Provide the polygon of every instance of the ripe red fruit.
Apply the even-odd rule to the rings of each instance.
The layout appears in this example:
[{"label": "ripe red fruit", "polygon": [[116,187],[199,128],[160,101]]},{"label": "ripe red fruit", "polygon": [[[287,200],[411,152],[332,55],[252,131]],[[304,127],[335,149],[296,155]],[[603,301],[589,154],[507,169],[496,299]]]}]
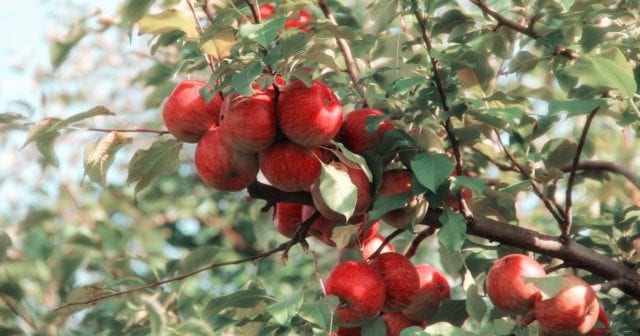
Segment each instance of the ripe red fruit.
[{"label": "ripe red fruit", "polygon": [[[365,240],[361,248],[361,251],[364,259],[366,260],[370,258],[384,242],[385,237],[381,235],[376,233],[376,234]],[[395,252],[394,246],[388,243],[382,248],[380,253]]]},{"label": "ripe red fruit", "polygon": [[208,185],[215,189],[227,191],[238,191],[244,189],[255,180],[258,172],[258,164],[257,155],[242,153],[235,150],[225,141],[220,127],[215,127],[208,131],[198,143],[196,147],[194,161],[197,172],[201,179]]},{"label": "ripe red fruit", "polygon": [[378,315],[385,301],[385,294],[384,283],[381,277],[372,266],[362,262],[352,261],[348,261],[339,264],[332,270],[325,282],[326,295],[333,295],[339,298],[341,303],[336,310],[335,315],[340,325],[347,326],[357,326]]},{"label": "ripe red fruit", "polygon": [[207,85],[205,82],[196,80],[185,80],[177,84],[165,101],[162,110],[162,114],[165,125],[171,134],[181,141],[191,143],[197,143],[204,134],[212,127],[218,125],[219,113],[223,100],[221,96],[216,94],[212,100],[207,104],[200,94],[200,89]]},{"label": "ripe red fruit", "polygon": [[289,140],[305,147],[316,147],[330,141],[339,131],[343,116],[342,108],[338,99],[330,88],[321,82],[313,81],[312,86],[307,88],[302,81],[297,80],[291,83],[282,90],[278,98],[277,107],[277,114],[280,127]]},{"label": "ripe red fruit", "polygon": [[380,122],[376,131],[372,133],[367,133],[366,128],[367,119],[370,117],[377,117],[384,116],[384,113],[378,110],[366,108],[352,111],[345,116],[340,131],[340,136],[343,143],[348,149],[357,154],[361,154],[376,147],[386,132],[396,127],[388,118]]},{"label": "ripe red fruit", "polygon": [[417,222],[421,220],[426,213],[428,205],[424,200],[419,200],[411,194],[411,174],[409,170],[405,169],[394,169],[385,172],[383,175],[383,180],[380,188],[378,194],[382,196],[392,196],[400,194],[407,193],[406,203],[407,205],[403,208],[392,210],[383,216],[382,220],[389,225],[398,228],[404,229],[413,222]]},{"label": "ripe red fruit", "polygon": [[526,283],[522,277],[545,277],[546,273],[543,267],[534,259],[525,255],[519,254],[510,254],[496,261],[487,273],[486,284],[486,289],[489,297],[495,306],[507,313],[512,314],[523,314],[529,311],[533,306],[536,300],[540,295],[540,290],[532,283]]},{"label": "ripe red fruit", "polygon": [[[351,181],[357,189],[356,202],[353,215],[356,216],[362,214],[367,211],[372,202],[371,193],[371,185],[365,173],[362,169],[350,167],[340,162],[334,162],[330,164],[335,168],[348,174]],[[311,194],[315,206],[323,216],[331,220],[343,220],[345,219],[343,215],[336,212],[329,207],[324,200],[320,192],[320,181],[318,181],[311,186]]]},{"label": "ripe red fruit", "polygon": [[[336,246],[335,242],[332,239],[333,230],[339,222],[330,220],[321,215],[311,225],[308,231],[308,234],[316,238],[324,243],[329,246],[334,247]],[[308,206],[302,206],[302,220],[304,221],[311,217],[316,210],[314,207]]]},{"label": "ripe red fruit", "polygon": [[300,204],[284,202],[277,202],[274,207],[274,211],[273,220],[276,230],[284,236],[288,238],[292,238],[302,221],[302,205]]},{"label": "ripe red fruit", "polygon": [[302,30],[309,30],[311,29],[309,25],[308,25],[312,20],[313,19],[312,14],[305,10],[300,10],[298,13],[298,19],[289,19],[285,22],[285,26],[284,27],[288,29],[291,28],[296,28]]},{"label": "ripe red fruit", "polygon": [[261,19],[264,20],[266,19],[275,13],[276,13],[276,8],[271,4],[267,4],[260,6],[259,10]]},{"label": "ripe red fruit", "polygon": [[595,292],[588,283],[578,277],[571,275],[565,275],[562,277],[563,285],[560,291],[554,297],[544,300],[537,300],[534,307],[534,312],[537,320],[544,331],[548,335],[587,334],[595,325],[599,315],[599,304]]},{"label": "ripe red fruit", "polygon": [[424,322],[419,322],[413,321],[408,318],[400,312],[384,312],[381,316],[385,323],[387,336],[399,336],[402,331],[407,328],[414,326],[418,326],[422,328],[426,326]]},{"label": "ripe red fruit", "polygon": [[273,143],[269,148],[259,153],[259,161],[260,169],[268,181],[275,187],[284,191],[292,192],[305,190],[308,191],[313,183],[319,178],[321,170],[320,162],[314,154],[312,150],[305,148],[288,141],[284,140]]},{"label": "ripe red fruit", "polygon": [[226,98],[222,106],[220,114],[220,126],[224,131],[225,140],[236,150],[246,153],[257,153],[269,147],[273,142],[275,138],[277,130],[277,121],[275,111],[274,90],[268,90],[266,91],[259,91],[255,94],[249,97],[240,96],[236,94],[232,94]]},{"label": "ripe red fruit", "polygon": [[384,282],[386,294],[385,311],[399,311],[408,307],[417,293],[419,288],[420,281],[418,273],[416,269],[409,259],[402,254],[395,252],[388,252],[379,255],[372,260],[371,264],[381,276]]},{"label": "ripe red fruit", "polygon": [[428,321],[436,312],[442,301],[451,297],[451,292],[449,284],[446,278],[437,270],[431,266],[426,264],[421,264],[415,266],[420,278],[420,288],[413,301],[409,307],[402,311],[405,316],[414,321]]}]

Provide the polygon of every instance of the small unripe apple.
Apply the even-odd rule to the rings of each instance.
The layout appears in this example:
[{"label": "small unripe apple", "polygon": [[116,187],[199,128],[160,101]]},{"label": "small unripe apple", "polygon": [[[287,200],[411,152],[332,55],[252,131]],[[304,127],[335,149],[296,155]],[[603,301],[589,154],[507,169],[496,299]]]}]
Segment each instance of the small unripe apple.
[{"label": "small unripe apple", "polygon": [[266,91],[258,91],[254,95],[247,97],[240,96],[234,93],[228,96],[223,103],[220,114],[220,126],[224,131],[225,140],[236,150],[246,153],[257,153],[269,147],[273,142],[275,138],[277,130],[277,121],[275,111],[274,90],[268,90]]},{"label": "small unripe apple", "polygon": [[196,147],[194,161],[197,172],[201,179],[208,185],[215,189],[227,191],[238,191],[244,189],[256,179],[258,171],[258,162],[256,154],[248,154],[236,151],[225,141],[220,127],[214,127],[206,133],[198,143]]},{"label": "small unripe apple", "polygon": [[[347,173],[351,181],[356,188],[357,193],[356,198],[356,202],[353,215],[356,216],[362,214],[367,211],[372,202],[371,191],[371,184],[366,175],[362,169],[350,167],[340,162],[334,162],[330,164],[336,169]],[[320,182],[319,180],[311,186],[311,194],[315,206],[323,216],[331,220],[345,220],[344,216],[331,209],[326,203],[322,197],[320,189]]]},{"label": "small unripe apple", "polygon": [[217,126],[219,121],[219,112],[224,99],[217,93],[208,104],[200,94],[200,90],[208,84],[204,82],[196,80],[184,80],[177,84],[165,101],[162,108],[162,114],[165,125],[171,134],[181,141],[191,143],[197,143],[208,130],[214,126]]},{"label": "small unripe apple", "polygon": [[363,262],[353,261],[348,261],[339,264],[332,270],[325,282],[325,290],[327,295],[333,295],[338,297],[341,303],[336,310],[335,315],[340,325],[350,327],[360,325],[378,315],[384,304],[385,300],[385,289],[383,280],[373,267]]},{"label": "small unripe apple", "polygon": [[384,311],[400,311],[409,307],[418,291],[420,282],[419,276],[417,270],[408,258],[402,254],[395,252],[388,252],[379,255],[371,261],[371,264],[382,278],[385,286],[386,298]]},{"label": "small unripe apple", "polygon": [[277,114],[280,128],[289,140],[304,147],[313,148],[327,143],[338,133],[343,117],[340,102],[331,89],[326,85],[317,81],[313,81],[312,86],[308,88],[301,80],[290,82],[280,93],[277,104]]},{"label": "small unripe apple", "polygon": [[451,297],[451,292],[449,284],[446,278],[435,268],[427,264],[415,265],[420,278],[420,288],[411,305],[402,312],[405,316],[414,321],[428,321],[436,312],[442,301]]},{"label": "small unripe apple", "polygon": [[340,132],[340,138],[343,143],[348,149],[357,154],[361,154],[376,147],[381,140],[385,132],[395,128],[394,124],[388,119],[385,119],[379,123],[377,130],[371,134],[366,131],[367,118],[372,117],[380,117],[385,115],[380,110],[366,108],[351,111],[344,118]]},{"label": "small unripe apple", "polygon": [[[362,245],[361,249],[362,255],[365,260],[369,259],[378,249],[384,242],[385,237],[377,233],[367,239],[366,239]],[[382,248],[380,253],[395,252],[394,246],[387,242]]]},{"label": "small unripe apple", "polygon": [[501,258],[495,262],[487,273],[486,284],[486,289],[489,297],[495,306],[506,313],[513,314],[523,314],[529,311],[533,307],[536,300],[540,295],[540,289],[533,283],[524,281],[523,277],[545,277],[546,273],[543,267],[534,259],[528,256],[520,254],[511,254]]},{"label": "small unripe apple", "polygon": [[302,221],[302,204],[283,202],[277,202],[274,207],[273,223],[276,229],[279,233],[288,238],[293,238],[294,235]]},{"label": "small unripe apple", "polygon": [[536,301],[534,308],[535,316],[543,330],[550,336],[565,335],[587,334],[593,328],[597,321],[599,314],[599,303],[595,292],[588,283],[578,277],[571,275],[565,275],[562,277],[563,285],[560,291],[554,296],[545,300],[540,299]]},{"label": "small unripe apple", "polygon": [[413,222],[418,222],[426,215],[428,204],[426,201],[418,199],[411,194],[411,172],[407,169],[394,169],[386,171],[383,175],[383,180],[378,195],[383,196],[391,196],[399,194],[407,193],[407,205],[403,208],[392,210],[382,216],[382,220],[389,225],[398,228],[405,229]]},{"label": "small unripe apple", "polygon": [[386,329],[386,336],[399,336],[403,330],[410,327],[417,326],[423,328],[427,327],[425,323],[421,321],[417,322],[410,319],[402,313],[398,312],[385,312],[381,314],[381,318],[384,320]]},{"label": "small unripe apple", "polygon": [[259,154],[259,161],[260,169],[267,180],[275,187],[281,190],[290,192],[299,191],[308,191],[313,183],[317,180],[320,175],[321,171],[320,161],[314,154],[313,150],[298,145],[286,140],[282,140],[274,143]]}]

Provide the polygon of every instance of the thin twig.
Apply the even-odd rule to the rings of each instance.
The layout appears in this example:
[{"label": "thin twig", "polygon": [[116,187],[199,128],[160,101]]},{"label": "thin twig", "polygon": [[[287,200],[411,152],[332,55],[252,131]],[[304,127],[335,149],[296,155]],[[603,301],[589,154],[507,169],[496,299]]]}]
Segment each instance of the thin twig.
[{"label": "thin twig", "polygon": [[[441,106],[447,114],[447,118],[443,124],[452,148],[455,161],[455,168],[456,174],[460,176],[464,175],[463,168],[463,161],[460,149],[460,144],[454,133],[450,113],[450,108],[447,101],[447,97],[446,88],[439,69],[439,63],[437,59],[431,56],[432,52],[432,44],[430,35],[427,29],[426,18],[424,12],[420,8],[415,0],[414,1],[415,13],[414,13],[420,27],[421,32],[421,36],[426,46],[431,63],[434,83],[435,82]],[[471,226],[473,223],[473,215],[467,203],[462,197],[457,200],[462,213],[467,219],[472,219],[468,222]]]},{"label": "thin twig", "polygon": [[477,153],[491,163],[496,166],[499,170],[504,171],[512,171],[519,172],[513,167],[515,166],[511,165],[504,164],[491,157],[491,156],[485,153],[481,150],[474,146],[471,146],[471,149]]},{"label": "thin twig", "polygon": [[568,244],[569,240],[570,231],[572,224],[572,193],[576,174],[581,154],[585,144],[587,135],[592,122],[599,108],[595,108],[588,116],[584,126],[582,132],[574,158],[568,180],[566,192],[565,222],[561,226],[562,232],[560,238],[563,243]]},{"label": "thin twig", "polygon": [[207,0],[203,0],[203,3],[201,7],[203,10],[205,14],[211,23],[213,23],[215,19],[209,8],[209,1]]},{"label": "thin twig", "polygon": [[[345,40],[336,36],[335,38],[338,45],[344,57],[347,68],[347,71],[350,77],[354,87],[362,99],[362,104],[364,108],[369,106],[364,88],[359,84],[359,76],[353,56],[351,50],[349,46]],[[334,17],[329,8],[325,0],[318,0],[317,2],[324,15],[333,25],[337,26],[337,22]]]},{"label": "thin twig", "polygon": [[[624,176],[627,179],[637,188],[640,189],[640,178],[635,172],[628,168],[620,164],[606,161],[595,160],[593,161],[584,161],[579,163],[576,170],[587,170],[602,171],[606,171]],[[573,165],[572,165],[566,165],[560,169],[564,172],[571,172]]]},{"label": "thin twig", "polygon": [[[244,0],[251,10],[254,21],[255,24],[259,24],[262,20],[259,7],[257,1]],[[276,85],[275,78],[272,84],[275,94],[276,102],[280,93],[280,88]],[[266,68],[272,76],[275,76],[277,73],[270,64],[266,64]],[[262,54],[266,57],[268,53],[268,49],[261,47]]]},{"label": "thin twig", "polygon": [[437,227],[433,226],[430,226],[418,233],[414,238],[411,243],[407,248],[404,254],[407,258],[412,258],[416,253],[422,241],[436,232]]},{"label": "thin twig", "polygon": [[20,312],[4,294],[0,293],[0,300],[2,300],[10,311],[29,325],[32,329],[37,330],[37,327],[33,321],[27,316],[21,313]]},{"label": "thin twig", "polygon": [[562,213],[560,208],[557,204],[553,204],[544,194],[536,184],[531,175],[519,164],[508,150],[505,145],[502,141],[499,132],[496,130],[494,130],[498,143],[508,159],[517,170],[520,175],[526,179],[531,180],[532,189],[535,194],[542,202],[558,223],[563,223],[564,221],[561,214]]},{"label": "thin twig", "polygon": [[392,240],[406,230],[404,229],[397,229],[387,236],[373,254],[372,254],[366,259],[368,260],[372,260],[376,258],[382,251],[386,245],[390,243],[391,239]]},{"label": "thin twig", "polygon": [[[191,0],[186,1],[192,13],[194,20],[196,23],[200,33],[204,35],[204,28],[201,23],[199,19],[193,4]],[[205,58],[212,72],[215,72],[216,69],[214,61],[213,56],[205,53]]]},{"label": "thin twig", "polygon": [[509,19],[505,17],[492,8],[489,7],[484,1],[480,0],[471,0],[471,2],[477,6],[486,14],[492,17],[497,21],[499,26],[501,25],[509,28],[519,32],[528,36],[534,39],[538,39],[542,36],[533,29],[535,22],[535,18],[531,19],[528,26],[525,26],[519,23]]},{"label": "thin twig", "polygon": [[73,126],[69,126],[66,128],[84,131],[103,132],[108,133],[112,132],[127,133],[152,133],[160,135],[165,135],[171,133],[167,130],[155,130],[142,128],[126,129],[113,129],[103,128],[85,127]]}]

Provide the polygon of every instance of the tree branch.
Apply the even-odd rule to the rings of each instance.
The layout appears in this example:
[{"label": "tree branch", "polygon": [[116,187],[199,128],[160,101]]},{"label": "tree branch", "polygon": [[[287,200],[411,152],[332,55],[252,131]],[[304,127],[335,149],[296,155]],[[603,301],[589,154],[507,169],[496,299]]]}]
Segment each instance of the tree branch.
[{"label": "tree branch", "polygon": [[[636,274],[634,270],[622,263],[602,255],[593,249],[574,242],[569,245],[565,245],[556,237],[540,233],[536,231],[486,218],[474,218],[474,225],[467,225],[467,233],[479,237],[511,246],[557,258],[574,267],[586,270],[607,280],[625,279],[619,283],[619,288],[629,295],[636,299],[640,299],[640,274]],[[272,201],[283,201],[311,205],[311,198],[308,192],[287,193],[255,181],[250,187],[250,196],[254,198]],[[437,228],[442,227],[439,218],[442,213],[442,209],[430,209],[422,223]]]},{"label": "tree branch", "polygon": [[497,141],[500,146],[505,154],[512,165],[521,176],[531,181],[532,189],[538,198],[542,201],[544,205],[556,220],[559,223],[563,223],[564,219],[562,218],[561,211],[560,207],[556,204],[551,202],[544,194],[540,188],[536,185],[531,175],[517,162],[513,156],[508,150],[505,145],[502,141],[499,132],[496,130],[494,130],[496,135]]},{"label": "tree branch", "polygon": [[[187,0],[188,7],[189,7],[197,26],[200,33],[200,34],[204,34],[204,29],[199,19],[193,4],[191,0]],[[216,70],[214,61],[213,56],[209,55],[210,54],[205,54],[205,59],[211,70],[213,73]]]},{"label": "tree branch", "polygon": [[542,36],[533,29],[535,22],[535,18],[531,19],[528,26],[525,26],[519,23],[509,19],[505,17],[492,8],[491,8],[482,0],[471,0],[471,2],[477,6],[487,15],[493,18],[497,21],[499,26],[502,25],[526,35],[534,39],[538,39]]},{"label": "tree branch", "polygon": [[[631,182],[636,188],[640,189],[640,178],[635,172],[628,168],[620,164],[606,161],[595,160],[593,161],[588,161],[580,162],[577,167],[577,170],[590,171],[588,170],[597,171],[605,171],[621,175]],[[571,164],[563,167],[560,169],[564,172],[571,172],[573,165]]]},{"label": "tree branch", "polygon": [[206,15],[210,22],[213,23],[215,19],[209,8],[209,2],[208,0],[204,0],[202,5],[201,7]]},{"label": "tree branch", "polygon": [[4,302],[4,303],[11,312],[21,319],[31,327],[32,329],[37,330],[37,327],[33,321],[27,316],[21,313],[18,308],[13,305],[13,304],[4,294],[0,293],[0,300]]},{"label": "tree branch", "polygon": [[565,244],[569,244],[569,237],[572,224],[572,194],[576,173],[578,167],[581,154],[585,144],[587,135],[592,122],[599,108],[595,108],[588,116],[582,131],[581,137],[580,137],[570,172],[566,190],[566,195],[565,220],[561,225],[561,230],[562,230],[560,238]]},{"label": "tree branch", "polygon": [[414,238],[411,243],[407,248],[404,254],[407,258],[411,258],[415,255],[417,251],[419,246],[423,240],[432,235],[436,232],[437,227],[432,226],[428,226],[428,227],[417,234]]},{"label": "tree branch", "polygon": [[84,131],[103,132],[108,133],[112,132],[127,133],[152,133],[160,135],[165,135],[171,133],[167,130],[155,130],[142,128],[126,129],[111,129],[103,128],[85,127],[73,126],[69,126],[66,128]]},{"label": "tree branch", "polygon": [[406,230],[404,229],[397,229],[394,231],[386,237],[385,238],[378,248],[366,259],[368,260],[372,260],[376,258],[381,252],[387,244],[389,244],[392,240]]},{"label": "tree branch", "polygon": [[[364,88],[359,84],[359,76],[358,71],[349,46],[345,40],[336,36],[335,38],[338,45],[344,57],[347,68],[347,71],[349,75],[354,87],[360,96],[362,100],[363,107],[368,107],[369,105]],[[324,15],[333,25],[338,26],[338,25],[325,0],[318,0],[317,2]]]}]

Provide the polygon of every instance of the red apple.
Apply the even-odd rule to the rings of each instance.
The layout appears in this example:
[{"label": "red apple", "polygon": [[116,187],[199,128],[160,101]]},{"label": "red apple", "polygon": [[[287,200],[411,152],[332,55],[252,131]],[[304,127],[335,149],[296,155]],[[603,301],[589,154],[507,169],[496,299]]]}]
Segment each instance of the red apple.
[{"label": "red apple", "polygon": [[267,4],[260,6],[259,11],[261,19],[264,20],[268,18],[275,13],[276,13],[276,8],[271,4]]},{"label": "red apple", "polygon": [[411,320],[420,322],[429,320],[436,312],[442,301],[451,297],[451,292],[449,284],[446,278],[440,272],[430,265],[425,264],[421,264],[415,266],[420,278],[420,288],[411,305],[403,311],[403,314]]},{"label": "red apple", "polygon": [[338,99],[330,88],[321,82],[313,81],[312,86],[308,87],[301,81],[297,80],[286,86],[280,93],[277,104],[277,114],[280,127],[289,140],[302,146],[312,148],[327,143],[338,133],[342,119],[342,108]]},{"label": "red apple", "polygon": [[221,107],[220,126],[224,131],[225,140],[236,150],[246,153],[257,153],[269,147],[273,142],[275,138],[277,130],[277,121],[275,111],[274,90],[268,90],[266,91],[259,91],[253,95],[248,97],[240,96],[234,93],[228,96]]},{"label": "red apple", "polygon": [[236,151],[225,141],[220,127],[214,127],[206,133],[198,143],[196,147],[194,161],[197,172],[201,179],[208,185],[215,189],[227,191],[238,191],[244,189],[255,180],[258,172],[258,163],[257,156],[253,154],[248,154]]},{"label": "red apple", "polygon": [[313,183],[320,177],[321,168],[319,159],[314,155],[313,150],[302,147],[289,141],[284,140],[275,142],[268,148],[259,154],[259,159],[260,169],[268,181],[275,187],[284,191],[292,192],[295,191],[308,191]]},{"label": "red apple", "polygon": [[385,306],[385,311],[399,311],[405,309],[410,305],[418,291],[420,283],[419,275],[416,269],[409,259],[402,254],[395,252],[388,252],[379,255],[371,261],[371,264],[382,278],[385,286],[386,297]]},{"label": "red apple", "polygon": [[366,108],[352,111],[345,116],[340,131],[340,138],[345,146],[354,153],[361,154],[376,147],[381,140],[385,132],[386,132],[396,127],[388,118],[380,122],[376,131],[372,133],[367,133],[366,128],[366,122],[369,117],[375,117],[384,116],[384,113],[378,110]]},{"label": "red apple", "polygon": [[540,291],[534,283],[527,283],[522,277],[545,277],[546,273],[543,267],[534,259],[525,255],[519,254],[510,254],[496,261],[487,273],[486,284],[486,289],[489,297],[495,306],[505,312],[511,314],[523,314],[529,311],[533,307],[536,300],[540,295]]},{"label": "red apple", "polygon": [[294,235],[302,221],[302,205],[300,204],[284,202],[277,202],[274,207],[274,211],[273,220],[276,230],[284,236],[288,238],[293,238]]},{"label": "red apple", "polygon": [[[376,234],[365,240],[361,248],[362,255],[365,260],[369,259],[378,249],[384,242],[385,237],[381,235],[376,233]],[[380,253],[395,252],[394,246],[387,242],[383,248],[382,248]]]},{"label": "red apple", "polygon": [[325,282],[325,287],[326,295],[333,295],[338,297],[341,303],[336,310],[335,315],[340,325],[350,327],[360,325],[378,315],[385,302],[385,291],[384,283],[381,277],[372,266],[362,262],[354,261],[348,261],[339,264],[332,270]]},{"label": "red apple", "polygon": [[336,334],[334,335],[341,336],[361,336],[361,327],[346,327],[340,326]]},{"label": "red apple", "polygon": [[406,316],[399,312],[384,312],[381,316],[385,323],[386,331],[386,336],[399,336],[402,331],[403,330],[410,327],[417,326],[424,328],[427,326],[424,322],[419,322],[413,321]]},{"label": "red apple", "polygon": [[294,28],[302,30],[309,30],[311,29],[309,25],[308,24],[312,21],[313,17],[308,11],[304,10],[300,10],[298,13],[298,18],[296,19],[288,19],[285,23],[285,29]]},{"label": "red apple", "polygon": [[386,171],[383,175],[383,180],[378,195],[385,196],[392,196],[400,194],[407,193],[406,206],[403,208],[393,210],[383,215],[382,220],[389,225],[394,227],[403,229],[408,227],[411,223],[418,222],[426,215],[428,204],[426,201],[418,199],[411,194],[411,172],[407,169],[395,169]]},{"label": "red apple", "polygon": [[571,275],[565,275],[562,277],[563,285],[560,291],[554,296],[545,300],[539,299],[535,302],[534,311],[536,318],[544,332],[548,335],[562,335],[587,334],[595,325],[599,315],[599,305],[595,291],[591,287],[588,283],[578,277]]},{"label": "red apple", "polygon": [[184,80],[176,86],[164,102],[162,110],[162,115],[165,125],[171,134],[181,141],[191,143],[197,143],[204,134],[212,127],[218,125],[219,111],[224,99],[217,93],[208,104],[200,95],[200,89],[208,85],[205,82],[196,80]]},{"label": "red apple", "polygon": [[[341,162],[334,162],[330,164],[336,169],[347,173],[351,181],[356,188],[357,193],[356,198],[356,202],[353,215],[355,216],[360,215],[367,211],[372,202],[371,191],[371,184],[366,175],[362,169],[350,167]],[[343,220],[345,219],[343,215],[336,212],[329,207],[324,200],[320,192],[320,180],[319,180],[311,186],[311,194],[315,206],[323,216],[331,220]]]},{"label": "red apple", "polygon": [[[333,230],[336,225],[340,223],[339,221],[332,221],[321,215],[311,225],[308,231],[308,234],[316,238],[327,245],[333,247],[337,246],[332,239]],[[308,206],[302,206],[302,220],[304,221],[311,217],[316,210],[314,207]]]}]

